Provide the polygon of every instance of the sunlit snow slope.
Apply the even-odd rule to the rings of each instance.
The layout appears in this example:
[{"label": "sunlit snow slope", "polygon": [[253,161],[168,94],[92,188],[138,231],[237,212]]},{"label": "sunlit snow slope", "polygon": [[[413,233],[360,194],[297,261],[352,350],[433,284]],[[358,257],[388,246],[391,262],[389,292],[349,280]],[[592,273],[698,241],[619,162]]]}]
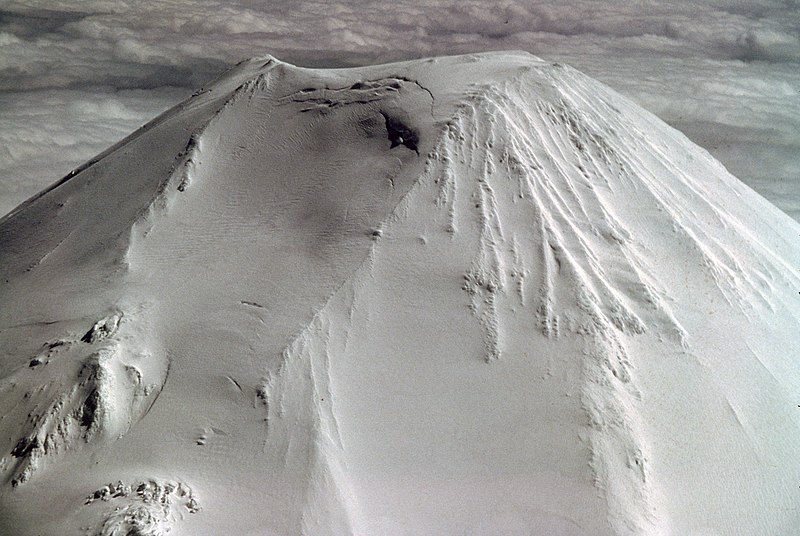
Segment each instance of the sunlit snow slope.
[{"label": "sunlit snow slope", "polygon": [[0,535],[565,535],[791,535],[800,525],[800,226],[755,194],[684,136],[600,84],[571,69],[518,52],[444,58],[348,70],[305,70],[268,58],[246,62],[0,220]]}]

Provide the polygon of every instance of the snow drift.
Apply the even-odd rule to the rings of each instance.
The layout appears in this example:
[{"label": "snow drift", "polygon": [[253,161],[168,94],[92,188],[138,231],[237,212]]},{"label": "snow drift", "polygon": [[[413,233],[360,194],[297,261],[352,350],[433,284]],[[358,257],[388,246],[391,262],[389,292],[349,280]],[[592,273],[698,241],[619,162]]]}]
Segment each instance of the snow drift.
[{"label": "snow drift", "polygon": [[725,171],[721,165],[673,129],[597,82],[571,69],[521,53],[494,53],[340,70],[305,70],[268,58],[247,61],[0,220],[0,533],[10,535],[319,535],[522,534],[555,535],[786,535],[800,527],[800,371],[795,350],[800,347],[800,227]]}]

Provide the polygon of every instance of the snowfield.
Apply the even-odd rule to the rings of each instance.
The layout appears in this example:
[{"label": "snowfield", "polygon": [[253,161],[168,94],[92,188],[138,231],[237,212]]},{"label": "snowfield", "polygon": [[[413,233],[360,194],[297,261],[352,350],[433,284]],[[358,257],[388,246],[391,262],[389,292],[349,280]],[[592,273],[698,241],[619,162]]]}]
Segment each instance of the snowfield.
[{"label": "snowfield", "polygon": [[490,53],[340,70],[301,69],[268,57],[246,61],[0,220],[0,534],[11,536],[398,535],[713,536],[791,535],[800,527],[800,225],[745,186],[687,138],[603,85],[570,68],[521,53]]}]

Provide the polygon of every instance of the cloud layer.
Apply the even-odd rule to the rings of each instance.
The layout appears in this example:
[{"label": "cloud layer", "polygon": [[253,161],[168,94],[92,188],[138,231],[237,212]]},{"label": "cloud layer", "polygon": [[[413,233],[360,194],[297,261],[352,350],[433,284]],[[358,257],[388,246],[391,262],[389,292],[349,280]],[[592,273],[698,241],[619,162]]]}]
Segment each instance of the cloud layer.
[{"label": "cloud layer", "polygon": [[730,0],[702,3],[680,1],[627,3],[581,0],[561,2],[407,1],[388,3],[353,1],[299,3],[280,0],[265,5],[252,1],[155,0],[147,3],[95,0],[76,3],[54,0],[7,2],[0,10],[0,176],[0,214],[4,212],[119,139],[241,59],[268,53],[295,64],[310,66],[343,66],[485,50],[522,49],[546,58],[570,64],[636,100],[710,150],[737,175],[796,218],[800,218],[800,16],[798,1],[761,1],[756,4]]}]

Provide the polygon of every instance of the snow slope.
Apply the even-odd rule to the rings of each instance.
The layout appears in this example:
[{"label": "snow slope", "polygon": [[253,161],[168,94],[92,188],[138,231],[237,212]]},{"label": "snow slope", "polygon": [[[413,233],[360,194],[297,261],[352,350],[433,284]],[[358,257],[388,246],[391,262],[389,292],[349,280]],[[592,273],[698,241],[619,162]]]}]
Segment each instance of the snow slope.
[{"label": "snow slope", "polygon": [[303,70],[268,57],[244,63],[0,220],[0,534],[7,535],[512,535],[790,535],[800,527],[800,271],[800,226],[749,189],[684,136],[600,84],[571,69],[521,53],[492,53],[342,70]]}]

